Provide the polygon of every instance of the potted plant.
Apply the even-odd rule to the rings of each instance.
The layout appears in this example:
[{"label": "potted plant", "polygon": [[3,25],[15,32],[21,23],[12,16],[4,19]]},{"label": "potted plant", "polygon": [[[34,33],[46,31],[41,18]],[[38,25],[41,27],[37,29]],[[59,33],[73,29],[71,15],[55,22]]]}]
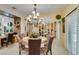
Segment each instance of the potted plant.
[{"label": "potted plant", "polygon": [[61,15],[59,13],[57,16],[56,14],[56,19],[59,20],[61,19]]}]

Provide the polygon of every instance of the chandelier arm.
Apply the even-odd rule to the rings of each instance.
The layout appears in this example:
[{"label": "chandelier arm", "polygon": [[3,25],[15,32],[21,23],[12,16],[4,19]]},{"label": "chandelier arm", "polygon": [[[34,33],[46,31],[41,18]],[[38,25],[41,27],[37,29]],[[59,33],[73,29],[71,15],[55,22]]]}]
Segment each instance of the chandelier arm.
[{"label": "chandelier arm", "polygon": [[28,20],[32,23],[39,23],[40,22],[39,17],[39,13],[37,11],[37,4],[32,5],[34,6],[33,13],[32,11],[33,15],[34,16],[29,15]]}]

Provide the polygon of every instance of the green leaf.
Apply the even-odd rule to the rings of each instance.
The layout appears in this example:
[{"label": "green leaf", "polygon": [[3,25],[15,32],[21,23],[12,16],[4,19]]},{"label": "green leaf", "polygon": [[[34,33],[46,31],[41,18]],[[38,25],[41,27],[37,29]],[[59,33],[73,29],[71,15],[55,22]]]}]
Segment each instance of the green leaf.
[{"label": "green leaf", "polygon": [[56,15],[56,18],[57,20],[61,19],[61,15]]}]

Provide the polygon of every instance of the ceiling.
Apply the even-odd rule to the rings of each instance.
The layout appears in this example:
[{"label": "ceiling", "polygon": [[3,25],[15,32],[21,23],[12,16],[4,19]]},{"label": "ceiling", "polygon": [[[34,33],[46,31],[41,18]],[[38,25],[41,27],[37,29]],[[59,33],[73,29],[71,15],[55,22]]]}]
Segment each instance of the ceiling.
[{"label": "ceiling", "polygon": [[[37,4],[37,11],[41,13],[43,13],[54,12],[58,11],[63,10],[63,8],[67,6],[66,4]],[[33,10],[33,4],[6,4],[4,5],[10,8],[14,7],[16,10],[17,11],[25,15],[27,15],[31,14],[31,13]]]}]

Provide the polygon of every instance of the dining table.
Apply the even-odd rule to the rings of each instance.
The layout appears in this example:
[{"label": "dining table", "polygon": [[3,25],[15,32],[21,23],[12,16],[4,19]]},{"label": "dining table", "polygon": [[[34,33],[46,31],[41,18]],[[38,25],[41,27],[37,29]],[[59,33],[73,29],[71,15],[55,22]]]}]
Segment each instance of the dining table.
[{"label": "dining table", "polygon": [[39,36],[41,37],[33,38],[27,37],[23,37],[22,42],[22,44],[26,47],[24,48],[28,48],[28,43],[29,39],[33,39],[33,40],[37,39],[41,39],[41,48],[45,46],[44,45],[48,42],[48,39],[45,37]]}]

